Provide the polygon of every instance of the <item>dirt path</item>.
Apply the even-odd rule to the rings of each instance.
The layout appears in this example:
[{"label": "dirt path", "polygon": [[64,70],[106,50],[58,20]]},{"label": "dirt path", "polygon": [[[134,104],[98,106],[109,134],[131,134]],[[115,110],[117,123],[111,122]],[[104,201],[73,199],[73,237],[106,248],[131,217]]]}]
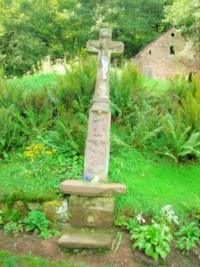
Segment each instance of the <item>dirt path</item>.
[{"label": "dirt path", "polygon": [[[0,250],[5,250],[12,251],[16,254],[24,254],[26,255],[31,253],[32,255],[51,259],[55,261],[61,260],[65,260],[71,262],[81,262],[87,264],[88,267],[102,267],[107,265],[112,264],[117,267],[131,267],[154,266],[162,266],[159,264],[154,262],[142,253],[138,251],[132,251],[131,247],[131,243],[129,239],[129,235],[127,233],[123,233],[122,241],[118,250],[115,254],[114,252],[95,253],[91,250],[86,251],[78,253],[71,255],[62,251],[57,244],[57,237],[53,237],[47,240],[39,238],[32,234],[25,234],[15,238],[11,236],[4,235],[3,231],[0,229]],[[174,253],[167,257],[167,265],[175,267],[191,267],[200,266],[200,262],[196,256],[189,257],[185,257],[178,253]]]}]

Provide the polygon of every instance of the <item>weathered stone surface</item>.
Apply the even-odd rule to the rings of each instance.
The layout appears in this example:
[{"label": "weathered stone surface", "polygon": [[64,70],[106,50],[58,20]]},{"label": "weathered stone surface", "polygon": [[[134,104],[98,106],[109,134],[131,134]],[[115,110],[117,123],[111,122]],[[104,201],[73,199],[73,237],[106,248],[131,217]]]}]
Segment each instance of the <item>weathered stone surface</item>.
[{"label": "weathered stone surface", "polygon": [[32,210],[36,210],[40,209],[40,203],[34,202],[29,202],[31,203],[27,203],[27,205],[28,209],[32,211]]},{"label": "weathered stone surface", "polygon": [[28,213],[28,210],[26,206],[23,201],[19,200],[18,200],[14,202],[12,206],[12,210],[18,211],[24,214],[25,215],[29,214]]},{"label": "weathered stone surface", "polygon": [[69,209],[71,213],[72,216],[71,223],[73,227],[88,227],[104,229],[110,228],[112,227],[114,222],[115,206],[115,202],[113,197],[92,197],[76,196],[72,196],[69,203]]},{"label": "weathered stone surface", "polygon": [[3,203],[0,202],[0,209],[2,212],[6,212],[8,209],[8,208],[7,204]]},{"label": "weathered stone surface", "polygon": [[88,231],[84,232],[80,230],[78,231],[73,231],[63,235],[59,238],[58,243],[60,246],[64,246],[68,248],[107,248],[107,249],[111,248],[112,240],[112,235],[104,233],[92,233]]},{"label": "weathered stone surface", "polygon": [[63,182],[62,182],[60,186],[60,188],[61,192],[72,195],[87,196],[112,196],[117,193],[121,194],[125,194],[126,192],[126,186],[121,184],[109,183],[111,184],[99,183],[88,182],[73,180],[67,180]]},{"label": "weathered stone surface", "polygon": [[46,216],[50,221],[59,221],[66,222],[68,219],[68,204],[66,200],[60,199],[58,200],[56,200],[45,202],[42,204],[42,209]]}]

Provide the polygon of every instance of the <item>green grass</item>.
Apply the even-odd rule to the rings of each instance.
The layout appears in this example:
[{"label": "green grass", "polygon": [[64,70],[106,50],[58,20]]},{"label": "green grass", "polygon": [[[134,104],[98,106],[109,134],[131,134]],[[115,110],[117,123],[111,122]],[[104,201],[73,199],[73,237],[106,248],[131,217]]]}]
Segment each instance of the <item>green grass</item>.
[{"label": "green grass", "polygon": [[17,84],[18,86],[21,84],[23,84],[24,87],[28,89],[39,89],[45,86],[53,86],[57,84],[57,78],[55,77],[59,76],[53,73],[51,73],[49,74],[33,75],[29,76],[25,76],[21,78],[19,78],[8,80],[9,83],[13,84]]},{"label": "green grass", "polygon": [[[127,206],[131,208],[136,212],[142,212],[149,216],[159,214],[161,208],[165,205],[171,204],[180,217],[185,218],[200,207],[200,165],[191,163],[186,165],[175,164],[163,159],[159,159],[152,155],[152,158],[144,156],[138,151],[127,148],[120,147],[119,149],[115,149],[114,154],[111,154],[110,163],[110,172],[109,181],[123,183],[127,185],[127,195],[117,197],[117,209],[122,210]],[[45,201],[55,199],[59,192],[59,183],[69,175],[65,175],[60,178],[58,174],[53,174],[43,181],[39,179],[29,176],[24,179],[24,169],[23,164],[9,163],[0,163],[0,181],[1,187],[0,200],[10,203],[16,199],[20,199],[24,201]]]},{"label": "green grass", "polygon": [[[48,181],[43,182],[33,177],[25,178],[23,174],[24,170],[23,165],[14,163],[0,163],[0,185],[1,183],[0,201],[3,202],[12,203],[13,201],[18,199],[22,200],[26,202],[31,201],[45,201],[55,199],[57,195],[56,189],[52,190],[50,186],[55,184],[55,178],[50,176]],[[45,186],[45,182],[46,182],[50,185],[49,188]]]},{"label": "green grass", "polygon": [[88,267],[84,264],[78,263],[70,263],[65,261],[61,261],[53,262],[52,260],[44,259],[37,257],[31,256],[33,255],[26,256],[18,255],[14,255],[10,252],[6,251],[0,251],[0,266],[3,267],[20,267],[24,266],[29,267],[72,267]]},{"label": "green grass", "polygon": [[118,152],[120,154],[111,156],[111,162],[110,166],[111,170],[110,181],[127,184],[127,194],[124,196],[117,196],[117,206],[120,210],[126,207],[131,207],[136,212],[142,212],[147,215],[159,215],[161,208],[165,205],[172,205],[176,213],[182,218],[186,217],[196,210],[200,207],[200,167],[198,164],[178,165],[165,160],[153,158],[147,158],[137,151],[128,149],[124,149]]},{"label": "green grass", "polygon": [[147,91],[150,95],[155,97],[160,96],[164,96],[168,90],[170,85],[170,81],[166,80],[157,80],[146,77],[146,78],[143,79],[142,84],[147,90]]}]

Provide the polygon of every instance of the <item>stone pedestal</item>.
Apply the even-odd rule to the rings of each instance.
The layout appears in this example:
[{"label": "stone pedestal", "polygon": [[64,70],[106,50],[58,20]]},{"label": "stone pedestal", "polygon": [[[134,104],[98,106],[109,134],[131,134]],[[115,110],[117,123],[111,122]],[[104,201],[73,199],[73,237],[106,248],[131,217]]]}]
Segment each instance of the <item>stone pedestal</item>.
[{"label": "stone pedestal", "polygon": [[69,209],[72,215],[71,224],[74,227],[84,228],[87,227],[102,229],[107,229],[112,227],[113,226],[115,211],[115,204],[114,197],[91,197],[77,196],[73,196],[70,200],[69,205]]},{"label": "stone pedestal", "polygon": [[[95,183],[82,181],[72,180],[67,180],[61,183],[60,188],[61,192],[66,194],[71,195],[69,203],[69,211],[71,215],[71,219],[70,223],[74,230],[70,230],[59,239],[58,242],[59,245],[64,246],[68,248],[110,248],[112,241],[112,236],[108,231],[114,226],[115,212],[115,205],[114,194],[120,193],[121,194],[126,194],[126,186],[119,184],[115,184]],[[91,234],[91,230],[84,230],[84,235],[82,229],[91,229],[95,232]],[[103,233],[98,233],[98,230],[103,230]]]}]

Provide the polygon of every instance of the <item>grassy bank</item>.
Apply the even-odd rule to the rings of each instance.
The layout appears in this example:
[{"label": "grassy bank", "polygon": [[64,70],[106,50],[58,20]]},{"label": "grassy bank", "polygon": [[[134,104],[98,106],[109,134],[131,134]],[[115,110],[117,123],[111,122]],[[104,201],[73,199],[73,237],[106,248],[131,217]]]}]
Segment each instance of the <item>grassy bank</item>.
[{"label": "grassy bank", "polygon": [[41,267],[86,267],[86,265],[84,264],[77,264],[64,261],[61,261],[55,262],[51,260],[39,258],[40,257],[35,257],[31,255],[25,256],[18,255],[14,255],[10,252],[6,251],[0,251],[0,266],[3,267],[19,267],[21,266]]},{"label": "grassy bank", "polygon": [[111,158],[111,167],[112,171],[110,179],[114,182],[119,182],[127,185],[127,194],[124,196],[119,196],[117,199],[117,207],[122,210],[126,207],[130,207],[137,213],[142,212],[148,216],[151,215],[159,215],[162,207],[166,205],[172,205],[178,216],[185,218],[194,213],[200,206],[200,166],[197,164],[189,164],[183,165],[170,162],[165,159],[157,159],[149,155],[148,158],[142,155],[142,154],[135,150],[124,149],[119,151],[118,155],[113,155]]},{"label": "grassy bank", "polygon": [[[200,206],[200,168],[198,163],[184,164],[177,164],[170,162],[165,159],[161,159],[152,155],[145,156],[138,151],[128,147],[119,147],[111,154],[110,165],[110,172],[109,181],[123,183],[127,185],[127,195],[117,197],[117,207],[118,211],[122,211],[128,207],[136,213],[143,212],[146,216],[159,215],[161,208],[165,205],[171,204],[179,217],[186,218],[195,212]],[[53,169],[51,174],[46,178],[35,177],[31,174],[27,175],[27,162],[19,164],[17,163],[0,163],[0,178],[1,188],[0,199],[10,203],[14,200],[20,199],[24,201],[43,201],[55,199],[59,191],[59,182],[67,178],[72,178],[83,179],[82,175],[83,167],[82,160],[80,164],[72,166],[70,169],[65,169],[60,173]],[[55,155],[55,160],[59,158]]]}]

